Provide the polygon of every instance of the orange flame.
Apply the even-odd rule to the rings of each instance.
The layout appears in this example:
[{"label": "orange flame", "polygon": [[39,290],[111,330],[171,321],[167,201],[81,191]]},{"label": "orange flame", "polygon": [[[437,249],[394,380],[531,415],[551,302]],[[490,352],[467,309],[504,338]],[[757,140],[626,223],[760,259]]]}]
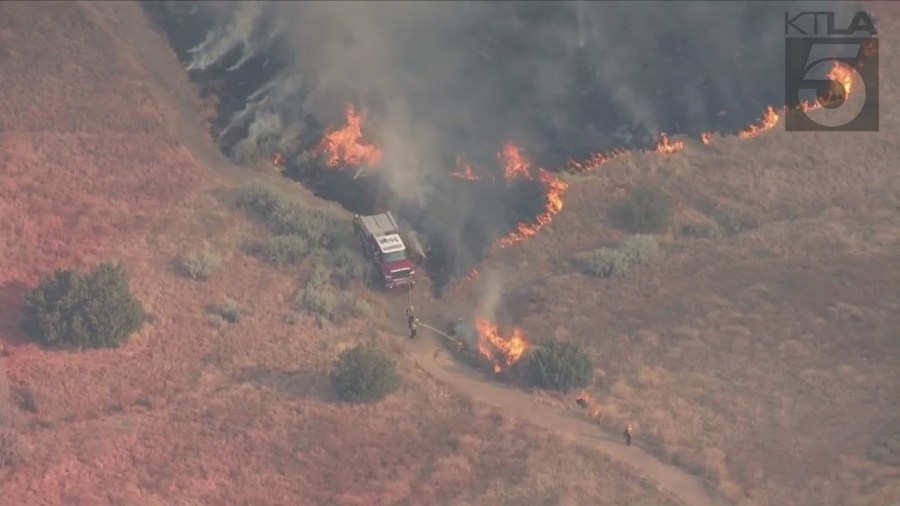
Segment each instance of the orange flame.
[{"label": "orange flame", "polygon": [[530,166],[528,162],[521,153],[518,147],[511,143],[507,143],[501,153],[497,153],[504,165],[504,175],[507,180],[510,180],[521,177],[530,178],[529,170]]},{"label": "orange flame", "polygon": [[468,274],[468,278],[470,281],[474,281],[478,279],[479,275],[479,271],[477,269],[473,268]]},{"label": "orange flame", "polygon": [[[844,99],[849,98],[853,82],[853,72],[849,67],[842,63],[835,61],[831,70],[827,75],[828,78],[840,84],[842,87],[843,95],[839,98]],[[831,91],[829,93],[828,99],[836,98]]]},{"label": "orange flame", "polygon": [[712,137],[712,133],[702,133],[701,136],[701,140],[704,145],[709,145],[711,141]]},{"label": "orange flame", "polygon": [[285,156],[283,154],[279,153],[275,153],[273,157],[272,162],[273,166],[277,168],[284,164],[285,160]]},{"label": "orange flame", "polygon": [[769,106],[759,122],[760,124],[752,125],[743,130],[738,133],[739,138],[744,139],[756,137],[777,125],[779,119],[779,115],[773,106]]},{"label": "orange flame", "polygon": [[656,152],[663,154],[669,154],[678,152],[684,149],[684,142],[678,141],[670,144],[669,138],[664,132],[661,136],[661,142],[657,145]]},{"label": "orange flame", "polygon": [[478,176],[475,175],[471,165],[465,162],[461,156],[457,156],[456,168],[452,173],[451,171],[451,176],[462,179],[469,180],[479,180]]},{"label": "orange flame", "polygon": [[593,154],[586,160],[582,162],[571,160],[568,163],[568,169],[572,172],[577,173],[591,171],[614,159],[627,153],[627,151],[621,148],[617,148],[607,153],[597,153]]},{"label": "orange flame", "polygon": [[528,348],[529,344],[523,332],[519,329],[514,329],[510,337],[501,337],[497,325],[477,316],[475,323],[479,337],[478,348],[480,353],[493,363],[493,369],[495,373],[499,373],[508,368],[522,357]]},{"label": "orange flame", "polygon": [[327,154],[326,164],[328,167],[349,166],[361,166],[378,167],[381,161],[382,153],[376,146],[363,142],[362,128],[363,118],[357,114],[352,104],[346,108],[346,127],[329,131],[315,149],[315,154]]},{"label": "orange flame", "polygon": [[[569,185],[550,172],[539,167],[538,172],[538,178],[545,188],[547,195],[547,202],[543,211],[536,219],[536,223],[520,223],[516,229],[498,242],[495,248],[502,248],[524,240],[536,234],[539,229],[551,221],[554,216],[562,210],[563,206],[562,196]],[[506,159],[505,174],[507,178],[522,177],[531,178],[530,173],[531,164],[522,155],[517,147],[511,144],[507,144],[502,157]]]}]

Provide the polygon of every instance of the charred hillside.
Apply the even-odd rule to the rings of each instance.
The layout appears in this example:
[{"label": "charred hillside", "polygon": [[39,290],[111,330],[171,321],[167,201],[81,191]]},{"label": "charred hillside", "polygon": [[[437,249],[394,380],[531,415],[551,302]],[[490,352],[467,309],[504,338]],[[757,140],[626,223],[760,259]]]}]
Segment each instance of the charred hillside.
[{"label": "charred hillside", "polygon": [[[468,272],[500,237],[552,207],[552,184],[537,173],[538,166],[553,171],[598,152],[656,145],[662,133],[698,136],[705,132],[734,133],[756,119],[768,105],[783,104],[783,68],[784,11],[815,10],[822,2],[710,3],[688,2],[585,2],[383,3],[245,2],[218,4],[201,2],[147,2],[144,9],[165,32],[192,79],[219,104],[212,130],[221,149],[239,163],[275,158],[287,174],[356,213],[393,209],[427,239],[444,272],[451,276]],[[508,143],[524,148],[530,176],[510,184],[508,160],[498,155]],[[828,2],[828,10],[853,9],[853,5]],[[476,172],[477,178],[452,177],[465,168]]]}]

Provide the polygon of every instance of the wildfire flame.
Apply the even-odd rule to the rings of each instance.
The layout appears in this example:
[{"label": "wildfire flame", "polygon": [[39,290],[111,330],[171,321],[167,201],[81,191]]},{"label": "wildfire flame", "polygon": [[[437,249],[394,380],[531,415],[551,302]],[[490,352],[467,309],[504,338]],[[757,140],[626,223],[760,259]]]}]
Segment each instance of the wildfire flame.
[{"label": "wildfire flame", "polygon": [[657,147],[656,152],[663,154],[669,154],[678,152],[684,149],[684,142],[679,141],[672,143],[669,140],[667,134],[663,133],[661,136],[661,140]]},{"label": "wildfire flame", "polygon": [[[843,90],[843,99],[849,98],[853,82],[853,71],[847,66],[839,62],[835,61],[831,70],[827,75],[828,78],[840,84]],[[832,99],[837,98],[830,92],[826,99]]]},{"label": "wildfire flame", "polygon": [[474,173],[472,168],[461,156],[457,156],[456,164],[456,168],[452,173],[451,171],[451,176],[462,179],[469,180],[478,180],[479,178]]},{"label": "wildfire flame", "polygon": [[507,143],[502,152],[498,154],[504,166],[504,175],[507,180],[511,180],[519,177],[530,178],[529,170],[530,164],[521,153],[518,147],[511,143]]},{"label": "wildfire flame", "polygon": [[737,134],[739,138],[744,139],[756,137],[764,132],[773,128],[778,122],[779,116],[774,107],[769,106],[764,114],[757,124],[751,125]]},{"label": "wildfire flame", "polygon": [[285,157],[283,154],[279,153],[275,153],[272,159],[272,162],[273,166],[277,168],[283,165],[285,161]]},{"label": "wildfire flame", "polygon": [[597,169],[602,165],[614,159],[627,153],[624,149],[617,148],[608,153],[597,153],[593,154],[586,160],[582,162],[571,160],[568,163],[569,170],[576,173],[585,172]]},{"label": "wildfire flame", "polygon": [[468,274],[468,278],[470,281],[474,281],[478,279],[479,275],[479,271],[477,269],[473,268]]},{"label": "wildfire flame", "polygon": [[[539,167],[538,172],[538,180],[544,185],[547,195],[547,202],[543,212],[536,218],[535,223],[520,223],[515,230],[500,240],[495,247],[503,248],[532,236],[536,234],[539,229],[551,221],[554,215],[561,211],[563,207],[562,195],[569,186],[552,173]],[[533,179],[530,172],[531,166],[529,162],[515,145],[508,143],[500,155],[505,162],[504,174],[507,179],[524,178]]]},{"label": "wildfire flame", "polygon": [[529,344],[523,332],[519,329],[514,329],[510,337],[501,337],[497,325],[477,316],[475,324],[479,336],[478,349],[480,353],[492,362],[494,372],[499,373],[511,366],[521,358],[528,348]]},{"label": "wildfire flame", "polygon": [[711,141],[712,137],[712,133],[702,133],[701,136],[701,142],[705,145],[709,145]]},{"label": "wildfire flame", "polygon": [[362,166],[377,167],[381,164],[382,153],[376,146],[364,142],[362,132],[363,117],[357,114],[352,104],[346,108],[346,126],[328,132],[314,150],[317,155],[327,155],[326,162],[327,167],[350,166]]}]

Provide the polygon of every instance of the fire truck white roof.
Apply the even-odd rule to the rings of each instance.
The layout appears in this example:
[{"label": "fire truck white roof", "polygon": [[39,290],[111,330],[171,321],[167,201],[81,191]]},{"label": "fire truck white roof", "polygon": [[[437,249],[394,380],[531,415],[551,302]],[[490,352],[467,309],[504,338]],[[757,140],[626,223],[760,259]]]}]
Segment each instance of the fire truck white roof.
[{"label": "fire truck white roof", "polygon": [[389,234],[391,235],[386,235],[376,238],[376,240],[382,253],[390,253],[405,250],[405,246],[398,234]]},{"label": "fire truck white roof", "polygon": [[359,216],[359,221],[365,232],[377,242],[382,253],[390,253],[405,250],[405,246],[402,240],[398,234],[399,230],[399,226],[390,212],[369,216]]}]

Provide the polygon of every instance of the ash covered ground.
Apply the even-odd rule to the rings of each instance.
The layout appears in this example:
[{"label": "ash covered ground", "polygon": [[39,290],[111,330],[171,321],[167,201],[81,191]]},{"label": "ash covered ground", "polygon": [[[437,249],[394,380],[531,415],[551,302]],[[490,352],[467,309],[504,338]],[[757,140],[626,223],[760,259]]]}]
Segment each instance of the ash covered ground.
[{"label": "ash covered ground", "polygon": [[[466,273],[481,260],[490,246],[521,222],[532,220],[545,208],[547,188],[538,181],[506,183],[485,175],[503,173],[498,154],[508,142],[521,147],[532,164],[555,171],[598,152],[655,145],[662,133],[698,136],[704,132],[733,133],[755,120],[767,106],[783,104],[784,13],[811,10],[856,11],[856,3],[818,2],[486,2],[482,3],[382,2],[153,2],[144,7],[166,33],[193,80],[219,103],[212,130],[222,151],[241,164],[284,155],[285,170],[320,195],[359,213],[394,210],[428,242],[431,275],[446,279]],[[355,179],[356,167],[338,170],[324,166],[316,150],[326,132],[345,123],[348,103],[364,114],[363,135],[380,153],[369,176]],[[478,181],[450,178],[461,155],[482,177]]]}]

